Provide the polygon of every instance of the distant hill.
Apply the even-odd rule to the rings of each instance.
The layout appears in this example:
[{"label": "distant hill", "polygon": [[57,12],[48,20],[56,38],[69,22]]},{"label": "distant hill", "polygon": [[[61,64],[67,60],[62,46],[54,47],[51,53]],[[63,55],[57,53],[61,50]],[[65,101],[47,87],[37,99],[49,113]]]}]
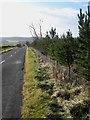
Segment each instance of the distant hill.
[{"label": "distant hill", "polygon": [[0,44],[15,44],[19,43],[23,44],[27,41],[31,42],[30,43],[34,40],[33,39],[32,37],[0,37]]}]

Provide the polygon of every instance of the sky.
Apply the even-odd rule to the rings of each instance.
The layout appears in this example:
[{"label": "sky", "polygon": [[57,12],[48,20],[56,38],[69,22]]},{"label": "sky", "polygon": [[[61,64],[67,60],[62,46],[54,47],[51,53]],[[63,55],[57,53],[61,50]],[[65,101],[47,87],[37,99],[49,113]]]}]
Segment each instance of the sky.
[{"label": "sky", "polygon": [[45,36],[47,30],[48,32],[51,28],[52,27],[56,28],[56,30],[59,36],[61,35],[70,29],[73,35],[74,36],[78,36],[78,19],[77,14],[79,13],[79,9],[82,8],[84,12],[85,10],[86,12],[87,8],[88,0],[69,0],[65,1],[59,0],[45,0],[46,2],[38,0],[1,0],[0,3],[0,36],[7,37],[19,37],[21,36],[26,37],[30,37],[31,35],[29,26],[33,23],[34,26],[38,34],[39,34],[39,23],[41,23],[43,36]]}]

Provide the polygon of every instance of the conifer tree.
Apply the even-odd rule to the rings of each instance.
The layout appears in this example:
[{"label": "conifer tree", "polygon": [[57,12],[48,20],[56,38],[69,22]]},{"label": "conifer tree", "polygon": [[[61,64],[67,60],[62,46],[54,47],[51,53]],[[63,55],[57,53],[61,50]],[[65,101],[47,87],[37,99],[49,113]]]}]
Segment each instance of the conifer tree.
[{"label": "conifer tree", "polygon": [[79,60],[78,64],[81,66],[82,72],[82,73],[88,81],[89,79],[90,81],[90,7],[88,4],[88,11],[85,13],[82,12],[82,9],[80,9],[80,13],[78,14],[79,22],[78,20],[79,26],[78,25],[79,29],[79,40],[78,38],[79,42],[79,52],[78,50],[79,54],[78,56],[79,56],[78,62]]},{"label": "conifer tree", "polygon": [[70,73],[71,69],[71,65],[73,64],[74,60],[74,53],[75,55],[73,48],[73,40],[72,33],[69,31],[71,30],[68,31],[66,37],[64,34],[62,37],[63,41],[62,48],[60,56],[61,62],[62,64],[66,64],[68,66],[69,70],[69,82],[71,79]]},{"label": "conifer tree", "polygon": [[53,28],[53,26],[49,32],[51,37],[52,40],[55,36],[56,34],[56,28]]},{"label": "conifer tree", "polygon": [[48,32],[47,30],[46,35],[46,37],[44,38],[50,39]]}]

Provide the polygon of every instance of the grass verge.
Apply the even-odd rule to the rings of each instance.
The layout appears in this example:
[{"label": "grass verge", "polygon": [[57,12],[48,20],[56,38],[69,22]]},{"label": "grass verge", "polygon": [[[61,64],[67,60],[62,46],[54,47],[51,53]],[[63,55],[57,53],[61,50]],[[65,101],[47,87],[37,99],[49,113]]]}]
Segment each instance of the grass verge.
[{"label": "grass verge", "polygon": [[24,75],[23,90],[22,92],[23,96],[23,103],[21,113],[21,118],[46,118],[44,117],[48,115],[48,113],[50,114],[49,104],[50,96],[48,93],[44,92],[37,86],[38,82],[39,81],[35,79],[36,73],[37,68],[38,70],[39,65],[37,61],[37,59],[35,55],[30,48],[27,48],[26,55],[25,68]]}]

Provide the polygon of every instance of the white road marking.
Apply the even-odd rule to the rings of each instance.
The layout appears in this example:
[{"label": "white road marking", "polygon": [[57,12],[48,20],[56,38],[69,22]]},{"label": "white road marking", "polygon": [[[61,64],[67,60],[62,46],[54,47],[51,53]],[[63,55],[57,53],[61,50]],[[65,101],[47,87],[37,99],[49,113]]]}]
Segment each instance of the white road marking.
[{"label": "white road marking", "polygon": [[16,52],[15,51],[15,53],[16,53]]},{"label": "white road marking", "polygon": [[4,60],[0,62],[0,64],[4,63],[6,61]]},{"label": "white road marking", "polygon": [[13,56],[11,55],[10,55],[11,57]]}]

